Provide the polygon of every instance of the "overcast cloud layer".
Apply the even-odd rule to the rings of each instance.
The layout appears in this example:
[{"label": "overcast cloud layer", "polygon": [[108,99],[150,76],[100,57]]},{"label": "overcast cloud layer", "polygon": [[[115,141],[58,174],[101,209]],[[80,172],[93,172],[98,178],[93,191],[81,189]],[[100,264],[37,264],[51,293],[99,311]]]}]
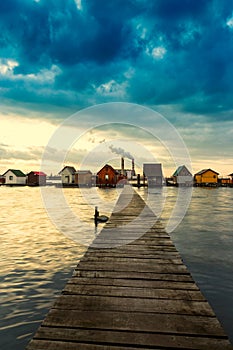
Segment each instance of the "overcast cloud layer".
[{"label": "overcast cloud layer", "polygon": [[73,111],[93,104],[111,101],[127,101],[151,106],[172,104],[178,106],[182,111],[207,115],[211,118],[232,119],[233,67],[233,0],[158,0],[154,1],[144,0],[111,0],[105,1],[85,0],[9,0],[0,2],[0,95],[3,105],[14,103],[27,103],[30,109],[51,109],[57,106],[69,106]]},{"label": "overcast cloud layer", "polygon": [[[18,167],[28,170],[33,166],[38,167],[41,152],[46,145],[50,134],[59,123],[83,108],[106,102],[128,102],[143,105],[161,113],[181,134],[191,155],[194,171],[198,171],[202,168],[210,167],[223,174],[233,173],[232,143],[233,127],[233,0],[37,0],[1,0],[0,5],[0,113],[1,135],[0,144],[1,173],[8,166]],[[116,121],[110,113],[108,123]],[[132,123],[141,122],[142,116],[137,120],[132,119]],[[91,145],[86,144],[81,147],[87,149]],[[150,127],[154,127],[152,119]],[[101,135],[105,139],[109,135]]]}]

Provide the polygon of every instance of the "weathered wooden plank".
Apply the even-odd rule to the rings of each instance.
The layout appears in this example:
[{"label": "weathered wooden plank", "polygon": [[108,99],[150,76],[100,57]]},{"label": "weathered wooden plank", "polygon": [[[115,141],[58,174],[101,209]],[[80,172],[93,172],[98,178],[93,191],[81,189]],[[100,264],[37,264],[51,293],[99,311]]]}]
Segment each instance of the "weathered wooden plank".
[{"label": "weathered wooden plank", "polygon": [[127,272],[129,271],[117,271],[91,270],[85,269],[83,266],[83,269],[78,269],[78,267],[74,270],[73,275],[77,277],[79,276],[81,277],[92,278],[96,279],[97,278],[111,278],[132,279],[136,279],[141,280],[143,284],[145,279],[146,280],[168,280],[173,281],[174,279],[178,281],[192,281],[192,278],[188,272],[182,273],[177,273],[173,272],[169,273],[143,272],[133,271]]},{"label": "weathered wooden plank", "polygon": [[[174,281],[166,280],[162,280],[159,276],[157,280],[149,280],[143,279],[143,283],[141,279],[136,279],[106,278],[91,278],[77,277],[73,276],[68,282],[67,285],[72,284],[79,286],[80,285],[88,285],[99,286],[97,285],[105,286],[109,286],[132,287],[139,287],[139,288],[143,287],[144,289],[149,288],[163,289],[188,290],[200,290],[197,286],[193,281],[189,280],[185,282],[181,281],[172,280]],[[181,276],[177,276],[177,278],[179,277]]]},{"label": "weathered wooden plank", "polygon": [[[142,238],[139,240],[140,239],[135,239],[132,237],[110,237],[105,237],[99,236],[98,239],[97,237],[93,243],[93,244],[97,245],[99,243],[116,243],[114,242],[130,245],[140,245],[145,247],[146,245],[155,246],[173,246],[173,244],[170,240],[166,239],[151,239],[147,238],[147,239]],[[129,242],[128,244],[126,243]]]},{"label": "weathered wooden plank", "polygon": [[114,251],[121,252],[125,252],[126,254],[132,252],[139,252],[145,254],[152,254],[158,252],[177,252],[176,248],[173,246],[160,246],[162,245],[154,246],[148,246],[142,245],[144,246],[136,245],[126,245],[122,246],[113,248],[111,246],[108,248],[94,247],[90,247],[88,248],[88,252],[99,251],[110,251],[108,252]]},{"label": "weathered wooden plank", "polygon": [[131,297],[97,296],[75,295],[61,295],[55,302],[53,307],[58,309],[92,311],[112,311],[110,312],[119,311],[131,312],[158,313],[188,315],[196,315],[214,317],[215,315],[209,304],[205,301],[180,300],[158,299],[152,299],[136,297],[136,298]]},{"label": "weathered wooden plank", "polygon": [[159,258],[155,256],[154,258],[137,258],[133,257],[127,258],[129,257],[109,256],[90,256],[92,255],[87,256],[85,255],[84,257],[79,260],[83,263],[87,262],[100,263],[98,262],[105,263],[110,263],[114,262],[114,264],[122,263],[139,264],[166,264],[183,265],[182,259],[178,258],[171,258],[173,257],[167,258]]},{"label": "weathered wooden plank", "polygon": [[62,327],[75,327],[82,328],[130,331],[139,332],[172,333],[176,334],[205,336],[226,337],[224,332],[219,323],[215,317],[197,316],[184,315],[147,313],[120,312],[92,311],[78,310],[69,310],[69,312],[65,309],[51,309],[43,322],[43,326]]},{"label": "weathered wooden plank", "polygon": [[[112,346],[100,344],[83,343],[58,341],[38,340],[36,339],[31,342],[27,348],[27,350],[138,350],[138,347],[128,347],[120,346],[117,344]],[[150,350],[150,348],[143,348],[146,350]],[[157,348],[154,349],[161,349],[161,347]]]},{"label": "weathered wooden plank", "polygon": [[135,249],[131,247],[128,249],[124,247],[120,247],[115,249],[113,248],[106,249],[104,248],[98,248],[91,250],[88,249],[88,251],[85,255],[85,257],[92,256],[109,256],[114,258],[115,257],[136,258],[140,259],[141,258],[145,259],[150,258],[148,259],[164,258],[168,257],[169,258],[180,258],[181,260],[181,257],[177,251],[172,249],[168,249],[162,250],[159,249],[149,250],[138,248],[140,249]]},{"label": "weathered wooden plank", "polygon": [[113,260],[111,264],[110,262],[106,264],[102,262],[98,262],[98,263],[86,261],[84,262],[80,261],[79,265],[76,268],[76,270],[89,270],[102,271],[100,270],[109,271],[127,271],[129,275],[132,272],[140,272],[147,273],[145,272],[164,273],[174,273],[178,274],[179,273],[183,274],[184,273],[188,273],[186,266],[182,265],[175,265],[167,263],[159,264],[155,264],[143,263],[126,264],[128,263],[118,261],[115,265]]},{"label": "weathered wooden plank", "polygon": [[[122,247],[125,247],[129,245],[129,244],[133,244],[131,240],[126,241],[121,241],[117,240],[119,241],[110,241],[94,242],[91,245],[92,248],[107,249]],[[153,251],[153,249],[160,249],[167,248],[168,250],[169,246],[167,245],[159,245],[155,246],[149,247],[150,250]],[[138,245],[133,245],[131,246],[136,248],[134,249],[139,249],[137,248],[142,246]],[[174,246],[170,246],[171,250],[176,250],[172,247]],[[145,245],[144,249],[146,247]]]},{"label": "weathered wooden plank", "polygon": [[166,348],[177,348],[178,344],[180,349],[191,349],[195,348],[202,349],[220,350],[228,348],[229,344],[227,340],[222,338],[216,338],[193,336],[187,336],[172,334],[160,333],[126,332],[109,330],[90,329],[74,328],[76,329],[66,328],[40,327],[35,337],[37,339],[52,339],[57,341],[62,340],[68,341],[83,342],[88,341],[91,343],[107,344],[110,346],[118,344],[120,347],[125,345],[130,346],[136,346],[137,348],[140,346],[147,346],[155,348],[161,347]]},{"label": "weathered wooden plank", "polygon": [[154,241],[162,240],[165,242],[172,242],[170,238],[163,234],[153,234],[150,235],[146,233],[143,233],[142,229],[137,232],[121,232],[117,233],[105,230],[107,231],[104,232],[99,234],[97,240],[101,238],[102,239],[131,239],[138,240],[142,243],[144,243],[140,240],[142,239],[153,242]]},{"label": "weathered wooden plank", "polygon": [[114,296],[118,297],[122,296],[126,297],[145,298],[169,299],[201,301],[205,300],[204,296],[198,291],[182,290],[170,289],[152,288],[136,287],[138,288],[129,287],[123,286],[125,287],[115,286],[97,285],[67,284],[63,290],[63,294],[87,295],[100,296]]},{"label": "weathered wooden plank", "polygon": [[136,234],[140,237],[142,236],[140,235],[148,236],[148,238],[151,234],[153,237],[160,238],[171,239],[171,238],[168,233],[163,230],[158,229],[153,226],[152,228],[146,229],[146,231],[145,231],[143,226],[138,227],[134,227],[133,230],[128,228],[128,225],[127,227],[123,226],[117,226],[107,223],[105,227],[100,233],[102,235],[108,235],[112,233],[112,232],[118,234],[116,233],[120,231],[122,233],[131,235]]},{"label": "weathered wooden plank", "polygon": [[[143,222],[139,223],[141,222],[137,219],[137,222],[132,216],[129,220],[125,215],[120,216],[122,217],[116,218],[115,216],[115,218],[111,220],[111,218],[103,228],[102,231],[105,232],[109,230],[109,227],[116,227],[114,228],[122,227],[126,228],[126,227],[129,223],[133,223],[135,220],[135,230],[139,230],[139,229],[143,228]],[[166,231],[163,226],[159,226],[155,220],[154,216],[151,221],[150,219],[150,224],[146,231],[146,233],[152,233],[168,235],[169,237],[169,235]]]},{"label": "weathered wooden plank", "polygon": [[153,252],[153,254],[150,253],[146,254],[143,252],[139,253],[141,252],[135,251],[126,253],[122,252],[114,251],[115,250],[110,251],[106,249],[107,250],[101,251],[103,250],[98,251],[88,252],[84,255],[85,259],[95,257],[101,258],[102,257],[112,257],[113,259],[116,257],[121,257],[129,259],[131,258],[142,259],[168,259],[172,258],[181,259],[180,255],[179,253],[174,251],[168,252],[163,252],[157,251]]}]

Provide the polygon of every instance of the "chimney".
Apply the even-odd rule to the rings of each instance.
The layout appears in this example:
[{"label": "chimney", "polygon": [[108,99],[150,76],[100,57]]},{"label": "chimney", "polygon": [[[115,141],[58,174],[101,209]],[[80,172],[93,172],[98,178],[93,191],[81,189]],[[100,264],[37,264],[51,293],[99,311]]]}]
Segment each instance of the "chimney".
[{"label": "chimney", "polygon": [[124,159],[122,156],[121,161],[121,172],[123,176],[124,174]]},{"label": "chimney", "polygon": [[134,159],[132,159],[132,176],[135,176],[135,168]]}]

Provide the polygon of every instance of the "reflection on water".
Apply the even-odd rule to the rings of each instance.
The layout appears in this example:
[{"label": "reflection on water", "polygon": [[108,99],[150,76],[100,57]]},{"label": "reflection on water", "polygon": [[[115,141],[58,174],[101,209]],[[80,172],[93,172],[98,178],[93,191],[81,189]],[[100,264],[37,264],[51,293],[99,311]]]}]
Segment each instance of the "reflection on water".
[{"label": "reflection on water", "polygon": [[[93,218],[95,204],[102,215],[110,216],[121,190],[117,189],[101,190],[96,188],[80,190],[75,188],[62,190],[68,206],[79,219],[79,225],[73,225],[64,214],[62,205],[53,212],[63,229],[69,235],[70,229],[76,237],[80,237],[82,241],[73,241],[59,231],[51,222],[43,205],[39,188],[15,187],[9,188],[1,186],[0,191],[0,208],[1,212],[0,221],[0,291],[1,295],[0,328],[1,333],[0,342],[0,350],[16,349],[20,350],[24,348],[44,317],[54,300],[54,296],[60,292],[86,248],[83,244],[96,235],[103,226],[99,225],[96,233]],[[233,253],[233,221],[231,209],[233,205],[233,189],[223,188],[210,190],[199,188],[194,188],[190,207],[183,221],[172,234],[172,238],[193,276],[212,305],[228,334],[233,342],[233,292]],[[159,216],[162,207],[162,220],[166,226],[172,212],[177,196],[177,188],[166,188],[152,192],[149,196],[146,189],[141,188],[137,191],[153,208]],[[56,203],[58,188],[48,187],[49,194],[54,200],[49,204]]]},{"label": "reflection on water", "polygon": [[114,208],[118,197],[122,190],[122,189],[109,189],[102,190],[95,187],[93,188],[84,188],[80,189],[76,188],[64,188],[45,187],[41,189],[43,200],[49,216],[59,231],[63,233],[67,237],[76,242],[89,246],[101,228],[97,229],[97,232],[93,230],[93,219],[96,205],[98,209],[101,215],[111,216],[110,215]]},{"label": "reflection on water", "polygon": [[13,188],[0,187],[0,208],[1,212],[0,223],[0,237],[1,243],[0,248],[1,252],[0,257],[1,318],[0,329],[1,333],[0,342],[0,348],[5,350],[14,349],[24,349],[25,345],[32,334],[38,326],[50,306],[55,294],[62,289],[68,277],[71,275],[73,267],[77,264],[78,260],[82,255],[86,248],[73,242],[57,231],[48,218],[47,214],[43,207],[39,188]]}]

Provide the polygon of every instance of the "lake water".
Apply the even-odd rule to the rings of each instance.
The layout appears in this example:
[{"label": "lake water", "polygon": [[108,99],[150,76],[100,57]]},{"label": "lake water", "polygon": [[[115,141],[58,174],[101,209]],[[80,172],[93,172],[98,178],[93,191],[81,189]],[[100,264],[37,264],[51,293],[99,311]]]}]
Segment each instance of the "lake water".
[{"label": "lake water", "polygon": [[[23,350],[53,303],[55,296],[59,294],[79,260],[87,249],[85,245],[97,235],[102,226],[96,230],[93,220],[94,209],[97,204],[101,214],[110,215],[122,189],[111,189],[107,190],[94,188],[81,190],[75,188],[60,190],[54,187],[47,187],[42,200],[40,188],[16,187],[10,187],[0,186],[0,274],[0,350]],[[202,188],[194,188],[189,208],[183,220],[171,234],[172,238],[196,282],[212,306],[230,339],[233,343],[233,217],[232,213],[233,201],[233,189],[229,188],[210,189]],[[149,198],[150,203],[158,207],[164,204],[161,219],[166,226],[177,198],[178,188],[169,187],[151,192]],[[78,219],[73,225],[65,208],[70,207],[72,212]],[[148,200],[147,189],[142,188],[136,191],[144,198]],[[61,197],[57,194],[62,192],[66,201],[60,203]],[[187,194],[186,189],[182,189],[184,199]],[[51,219],[56,223],[57,227],[52,223]],[[43,207],[45,201],[47,210]]]}]

